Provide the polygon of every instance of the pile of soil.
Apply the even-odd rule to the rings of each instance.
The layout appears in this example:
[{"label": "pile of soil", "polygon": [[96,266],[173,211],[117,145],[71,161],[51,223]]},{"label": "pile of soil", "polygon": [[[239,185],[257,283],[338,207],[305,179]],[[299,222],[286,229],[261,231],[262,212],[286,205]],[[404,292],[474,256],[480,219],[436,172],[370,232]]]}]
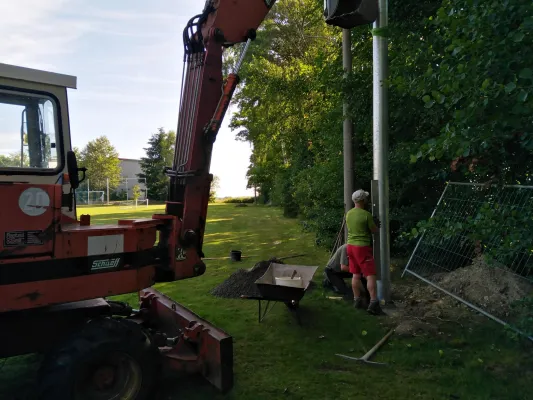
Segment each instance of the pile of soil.
[{"label": "pile of soil", "polygon": [[[478,313],[432,286],[421,281],[416,280],[408,282],[401,280],[392,286],[392,297],[396,306],[391,314],[390,325],[397,324],[396,334],[401,335],[439,334],[443,325],[452,323],[461,325],[468,320],[479,317]],[[473,264],[448,273],[435,274],[430,278],[434,283],[487,311],[492,314],[505,320],[509,320],[512,315],[511,303],[533,294],[533,285],[518,277],[497,268],[493,265],[487,265],[486,261],[480,256],[473,260]]]},{"label": "pile of soil", "polygon": [[396,329],[395,333],[401,336],[414,336],[428,334],[437,334],[443,325],[451,323],[457,324],[461,324],[461,321],[467,318],[472,318],[473,312],[466,306],[433,287],[421,281],[402,281],[392,286],[392,297],[394,301],[395,307],[389,314],[391,318],[386,323]]},{"label": "pile of soil", "polygon": [[271,262],[280,263],[282,262],[278,260],[272,259],[271,260],[258,262],[254,267],[248,270],[240,269],[235,272],[226,280],[211,291],[211,294],[217,297],[228,298],[241,298],[241,296],[255,297],[259,297],[261,296],[255,284],[256,280],[263,276],[269,267]]},{"label": "pile of soil", "polygon": [[504,266],[492,265],[488,265],[482,255],[476,258],[470,266],[464,267],[447,274],[443,274],[434,278],[439,285],[464,299],[498,317],[503,318],[511,316],[512,312],[511,305],[515,302],[533,294],[533,285],[521,278],[506,271]]}]

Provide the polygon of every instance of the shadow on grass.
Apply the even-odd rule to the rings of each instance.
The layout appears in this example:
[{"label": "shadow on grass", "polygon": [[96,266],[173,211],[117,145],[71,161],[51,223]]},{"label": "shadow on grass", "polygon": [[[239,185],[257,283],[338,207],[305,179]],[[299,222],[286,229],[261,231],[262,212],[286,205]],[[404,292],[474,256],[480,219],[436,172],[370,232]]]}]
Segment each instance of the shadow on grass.
[{"label": "shadow on grass", "polygon": [[[379,369],[351,362],[334,355],[340,353],[360,358],[387,332],[382,317],[370,317],[366,312],[354,309],[349,302],[327,299],[332,293],[324,291],[320,286],[322,272],[329,255],[327,251],[315,248],[313,233],[303,233],[296,221],[282,218],[280,210],[264,207],[235,208],[231,206],[217,205],[209,209],[204,252],[207,257],[225,257],[236,246],[243,254],[256,256],[240,263],[208,261],[206,274],[199,278],[156,285],[160,290],[234,337],[234,359],[235,387],[228,395],[221,395],[200,377],[185,377],[167,376],[159,385],[159,394],[149,400],[176,400],[233,399],[237,400],[320,399],[350,400],[359,398],[372,399],[481,399],[530,399],[533,379],[533,361],[531,345],[511,341],[501,327],[484,319],[473,318],[462,325],[452,322],[433,336],[417,337],[392,336],[372,359],[389,364]],[[288,263],[321,266],[313,279],[318,285],[300,301],[301,328],[283,302],[277,305],[261,324],[257,320],[257,305],[255,301],[218,299],[210,295],[211,290],[239,268],[250,268],[259,260],[301,253],[307,254]],[[33,367],[21,357],[7,362],[0,375],[0,399],[13,400],[23,392],[31,380]],[[110,209],[101,208],[95,212],[93,223],[111,222],[121,218],[144,218],[160,212],[163,208],[112,213]],[[120,297],[136,305],[136,294]],[[397,283],[400,267],[392,275]]]}]

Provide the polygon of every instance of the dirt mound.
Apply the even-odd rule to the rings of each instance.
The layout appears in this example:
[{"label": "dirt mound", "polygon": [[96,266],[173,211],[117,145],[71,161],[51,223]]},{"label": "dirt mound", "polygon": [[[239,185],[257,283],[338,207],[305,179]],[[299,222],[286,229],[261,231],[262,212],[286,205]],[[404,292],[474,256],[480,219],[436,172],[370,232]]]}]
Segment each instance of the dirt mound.
[{"label": "dirt mound", "polygon": [[[530,296],[533,292],[533,285],[520,278],[505,271],[505,267],[496,265],[488,265],[482,256],[475,258],[471,265],[457,269],[449,273],[442,273],[434,274],[430,279],[439,286],[500,318],[507,320],[512,318],[512,303],[525,297]],[[479,314],[464,304],[427,283],[418,280],[402,281],[392,284],[392,295],[396,308],[390,313],[391,317],[390,324],[397,324],[396,333],[400,335],[438,334],[442,326],[450,323],[462,325],[473,318],[477,318]]]},{"label": "dirt mound", "polygon": [[500,317],[507,317],[511,315],[511,304],[528,296],[533,292],[533,286],[522,278],[505,271],[505,267],[500,265],[488,265],[482,255],[473,260],[471,265],[433,278],[440,286],[472,303],[494,315]]},{"label": "dirt mound", "polygon": [[254,267],[248,270],[240,269],[235,272],[226,280],[211,291],[211,294],[217,297],[228,298],[241,298],[241,296],[256,297],[261,296],[254,282],[258,279],[266,272],[269,267],[271,262],[280,263],[282,262],[278,260],[272,259],[271,260],[258,262]]},{"label": "dirt mound", "polygon": [[396,334],[403,336],[413,336],[427,334],[438,334],[441,327],[446,324],[460,324],[463,319],[472,317],[472,312],[466,306],[443,293],[430,285],[420,281],[402,281],[392,285],[392,297],[396,308],[388,312],[391,318],[387,323],[396,329]]}]

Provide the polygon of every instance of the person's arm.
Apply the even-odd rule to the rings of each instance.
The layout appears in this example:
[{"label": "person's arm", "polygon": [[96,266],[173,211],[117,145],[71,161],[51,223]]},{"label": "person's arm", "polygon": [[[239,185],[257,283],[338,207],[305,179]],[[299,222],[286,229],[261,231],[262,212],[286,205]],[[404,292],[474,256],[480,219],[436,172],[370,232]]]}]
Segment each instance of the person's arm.
[{"label": "person's arm", "polygon": [[381,223],[378,218],[377,221],[377,223],[375,222],[371,214],[369,212],[369,218],[367,218],[368,223],[368,227],[369,229],[373,234],[378,232],[381,224]]},{"label": "person's arm", "polygon": [[348,272],[349,272],[349,261],[347,253],[347,245],[343,245],[339,250],[341,251],[340,258],[341,271]]}]

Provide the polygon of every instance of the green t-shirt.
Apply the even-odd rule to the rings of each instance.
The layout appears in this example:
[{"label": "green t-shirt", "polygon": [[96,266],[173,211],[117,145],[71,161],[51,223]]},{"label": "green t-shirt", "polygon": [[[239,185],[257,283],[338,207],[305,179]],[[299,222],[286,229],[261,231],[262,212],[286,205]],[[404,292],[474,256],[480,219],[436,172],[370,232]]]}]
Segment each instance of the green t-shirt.
[{"label": "green t-shirt", "polygon": [[370,246],[372,243],[372,229],[376,226],[373,219],[372,214],[365,210],[360,208],[352,208],[346,215],[346,223],[348,231],[348,237],[347,244],[359,246]]}]

